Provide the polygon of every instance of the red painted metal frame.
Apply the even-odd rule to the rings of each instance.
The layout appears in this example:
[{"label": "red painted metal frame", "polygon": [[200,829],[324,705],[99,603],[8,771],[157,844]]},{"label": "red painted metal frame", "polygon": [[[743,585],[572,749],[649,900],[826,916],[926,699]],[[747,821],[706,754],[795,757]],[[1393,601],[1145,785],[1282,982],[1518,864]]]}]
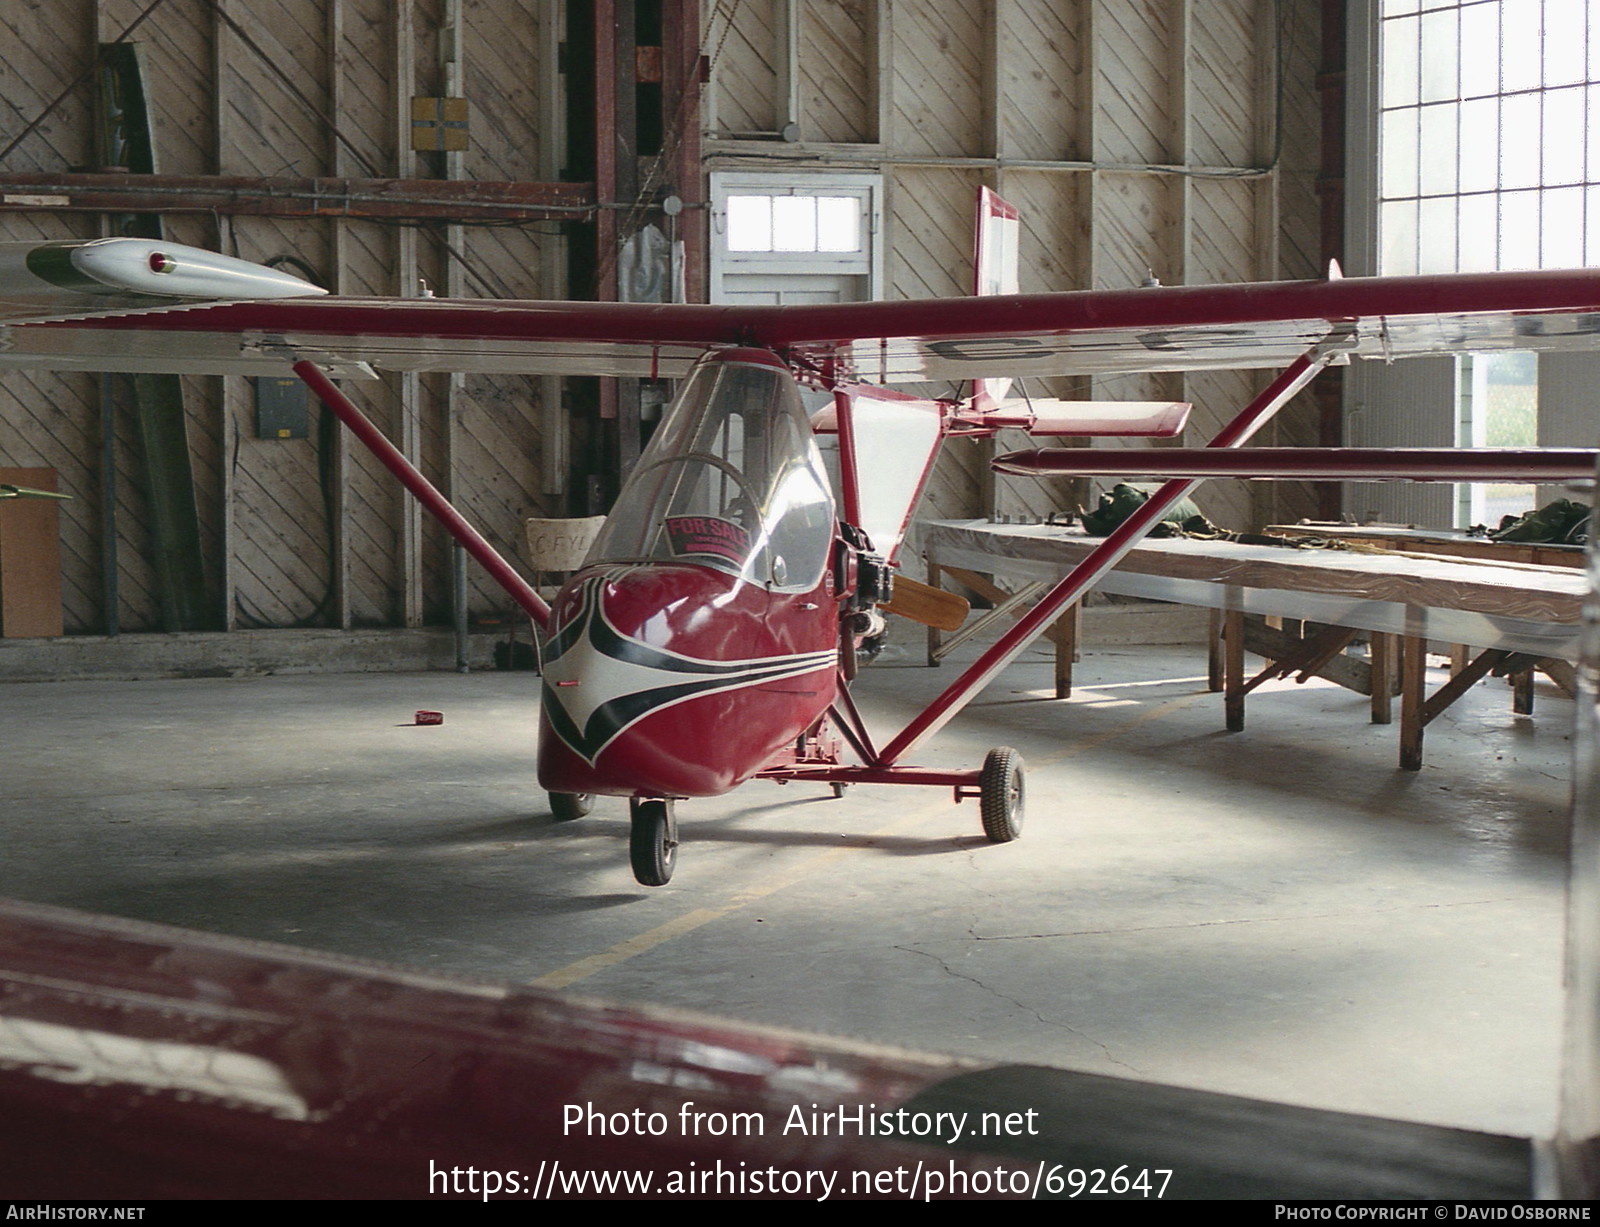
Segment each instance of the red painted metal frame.
[{"label": "red painted metal frame", "polygon": [[709,211],[704,205],[705,176],[701,172],[701,93],[704,82],[701,52],[702,17],[698,0],[674,0],[664,31],[665,87],[664,100],[667,117],[664,155],[672,165],[670,188],[687,206],[674,223],[669,219],[669,235],[682,241],[683,281],[686,302],[704,302],[706,297],[706,258]]},{"label": "red painted metal frame", "polygon": [[800,764],[763,771],[756,777],[777,780],[809,780],[822,782],[896,784],[943,786],[961,789],[977,789],[981,773],[978,769],[949,769],[897,766],[830,764]]},{"label": "red painted metal frame", "polygon": [[[861,773],[878,770],[868,765],[876,761],[877,753],[868,730],[848,689],[849,681],[841,669],[837,675],[836,698],[814,731],[814,742],[825,742],[829,728],[834,729],[861,761],[861,767],[839,763],[828,750],[814,758],[804,758],[771,766],[758,773],[758,777],[784,783],[792,779],[804,779],[825,782],[952,783],[946,779],[924,780],[899,778],[864,780]],[[960,772],[959,774],[976,776],[976,772]]]},{"label": "red painted metal frame", "polygon": [[853,728],[855,736],[863,747],[861,755],[864,762],[873,762],[877,757],[877,753],[866,725],[847,686],[841,685],[834,705],[830,710],[842,731],[848,728]]},{"label": "red painted metal frame", "polygon": [[1365,481],[1394,480],[1467,482],[1559,482],[1593,477],[1599,450],[1576,448],[1524,449],[1502,448],[1421,448],[1399,449],[1353,448],[1256,448],[1221,451],[1208,448],[1118,449],[1061,448],[1021,451],[1000,456],[991,465],[998,472],[1028,476],[1136,476]]},{"label": "red painted metal frame", "polygon": [[[873,766],[887,769],[945,725],[999,672],[1059,615],[1105,575],[1174,505],[1200,484],[1194,480],[1168,481],[1068,574],[939,695],[886,746]],[[1261,427],[1333,357],[1332,351],[1319,347],[1296,360],[1210,442],[1210,448],[1237,448]]]},{"label": "red painted metal frame", "polygon": [[[615,0],[593,0],[591,8],[593,27],[594,134],[595,184],[597,198],[606,201],[615,200],[619,159],[626,152],[618,147],[617,46],[617,14]],[[618,217],[614,212],[602,211],[596,218],[595,238],[598,275],[594,296],[601,301],[614,302],[617,298]],[[616,388],[612,385],[610,395],[614,398]]]},{"label": "red painted metal frame", "polygon": [[467,551],[504,588],[542,630],[547,624],[550,610],[546,602],[464,518],[347,397],[310,360],[297,361],[292,368],[328,408],[355,434]]}]

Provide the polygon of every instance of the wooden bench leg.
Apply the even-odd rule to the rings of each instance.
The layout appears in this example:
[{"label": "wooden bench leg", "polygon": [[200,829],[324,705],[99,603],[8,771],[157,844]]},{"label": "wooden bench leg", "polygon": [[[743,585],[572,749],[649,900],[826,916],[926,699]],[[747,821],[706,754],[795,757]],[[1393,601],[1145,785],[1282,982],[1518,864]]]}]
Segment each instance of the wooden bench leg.
[{"label": "wooden bench leg", "polygon": [[1407,636],[1402,642],[1402,725],[1400,764],[1403,769],[1418,770],[1422,763],[1422,737],[1425,726],[1445,711],[1472,687],[1493,671],[1501,668],[1513,654],[1505,650],[1489,649],[1470,660],[1430,697],[1425,695],[1426,639]]},{"label": "wooden bench leg", "polygon": [[1404,770],[1421,770],[1422,756],[1427,646],[1427,639],[1408,635],[1401,637],[1400,659],[1401,681],[1401,727],[1399,765]]},{"label": "wooden bench leg", "polygon": [[1071,697],[1073,664],[1079,659],[1078,645],[1081,632],[1082,601],[1075,603],[1060,616],[1056,623],[1057,635],[1055,639],[1055,698],[1064,699]]},{"label": "wooden bench leg", "polygon": [[1208,628],[1208,646],[1207,679],[1208,691],[1215,693],[1223,691],[1224,685],[1223,636],[1224,632],[1225,612],[1220,609],[1214,608],[1209,611]]},{"label": "wooden bench leg", "polygon": [[1224,615],[1223,624],[1224,690],[1225,724],[1228,731],[1241,731],[1244,727],[1245,686],[1244,669],[1244,613],[1229,609]]},{"label": "wooden bench leg", "polygon": [[1540,661],[1536,668],[1543,673],[1560,688],[1567,697],[1575,699],[1577,695],[1576,673],[1573,665],[1563,660],[1552,658],[1547,658]]},{"label": "wooden bench leg", "polygon": [[1513,691],[1513,700],[1512,709],[1514,714],[1525,715],[1532,715],[1534,711],[1534,669],[1531,668],[1512,674],[1510,680]]},{"label": "wooden bench leg", "polygon": [[1392,700],[1394,692],[1395,659],[1395,635],[1374,631],[1371,636],[1369,654],[1371,686],[1371,723],[1389,725],[1392,721]]}]

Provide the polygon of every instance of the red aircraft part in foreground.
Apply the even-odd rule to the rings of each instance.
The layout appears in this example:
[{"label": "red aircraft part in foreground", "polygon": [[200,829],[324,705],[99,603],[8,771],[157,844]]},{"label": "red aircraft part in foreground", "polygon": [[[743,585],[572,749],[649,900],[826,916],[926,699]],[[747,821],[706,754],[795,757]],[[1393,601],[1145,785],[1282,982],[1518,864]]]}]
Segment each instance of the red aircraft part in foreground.
[{"label": "red aircraft part in foreground", "polygon": [[747,1198],[943,1200],[962,1197],[1089,1198],[1495,1198],[1528,1196],[1534,1167],[1529,1141],[1315,1110],[1038,1067],[994,1065],[857,1045],[675,1012],[571,1000],[521,985],[475,981],[37,905],[0,900],[0,1188],[8,1199],[370,1199]]},{"label": "red aircraft part in foreground", "polygon": [[[839,1110],[892,1112],[974,1066],[949,1060],[866,1050],[670,1012],[579,1003],[520,986],[468,981],[138,923],[0,900],[0,1108],[7,1134],[0,1155],[0,1188],[9,1199],[364,1198],[722,1195],[818,1197],[826,1191],[815,1174],[858,1181],[855,1190],[906,1197],[909,1172],[992,1173],[980,1191],[994,1192],[994,1163],[970,1135],[959,1147],[839,1127]],[[618,1172],[653,1183],[606,1191],[590,1182]],[[810,1127],[832,1113],[832,1130]],[[862,1179],[891,1172],[881,1186]]]},{"label": "red aircraft part in foreground", "polygon": [[[1017,838],[1022,827],[1022,762],[1014,750],[997,746],[979,769],[929,769],[906,761],[1065,609],[1082,596],[1206,473],[1340,478],[1566,476],[1582,456],[1236,452],[1328,363],[1486,349],[1576,350],[1600,344],[1600,270],[1327,281],[1016,295],[1016,211],[988,193],[981,201],[979,299],[786,307],[335,299],[280,273],[203,252],[138,239],[0,246],[0,366],[274,375],[291,366],[549,633],[540,772],[557,818],[581,817],[596,792],[629,797],[633,812],[631,855],[640,882],[664,884],[676,863],[676,799],[722,792],[749,778],[936,785],[979,798],[983,831],[995,843]],[[1281,366],[1280,372],[1182,467],[1165,468],[1161,450],[1095,461],[1097,473],[1176,475],[881,747],[857,713],[848,691],[859,643],[879,630],[877,607],[892,604],[894,560],[943,437],[981,437],[1018,424],[1037,434],[1178,433],[1188,407],[1003,399],[1019,376]],[[373,369],[656,376],[687,380],[625,486],[583,570],[558,598],[556,614],[362,414],[328,375],[371,377]],[[814,424],[839,434],[839,493],[832,493],[799,398],[799,384],[834,392],[834,406]],[[935,380],[973,381],[971,397],[921,400],[874,384]],[[1074,450],[1005,459],[1033,472],[1083,467]]]}]

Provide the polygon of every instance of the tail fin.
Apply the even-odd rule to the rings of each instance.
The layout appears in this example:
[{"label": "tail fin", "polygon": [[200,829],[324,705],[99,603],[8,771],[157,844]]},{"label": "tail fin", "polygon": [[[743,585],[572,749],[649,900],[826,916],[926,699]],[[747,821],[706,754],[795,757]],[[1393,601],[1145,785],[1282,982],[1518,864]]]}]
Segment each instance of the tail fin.
[{"label": "tail fin", "polygon": [[[980,296],[1019,293],[1019,259],[1020,215],[1017,209],[985,185],[978,191],[975,233],[974,294]],[[1012,383],[1011,379],[977,379],[972,382],[972,408],[981,414],[990,411],[1006,397]]]}]

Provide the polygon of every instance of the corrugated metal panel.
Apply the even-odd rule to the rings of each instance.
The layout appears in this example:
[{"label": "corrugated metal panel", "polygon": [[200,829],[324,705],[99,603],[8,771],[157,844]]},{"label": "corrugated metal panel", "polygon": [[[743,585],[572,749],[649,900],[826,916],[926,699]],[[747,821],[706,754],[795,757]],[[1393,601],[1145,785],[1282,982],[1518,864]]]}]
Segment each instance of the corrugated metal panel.
[{"label": "corrugated metal panel", "polygon": [[[1458,406],[1458,364],[1454,356],[1409,359],[1389,364],[1361,362],[1346,369],[1347,404],[1352,407],[1346,442],[1350,446],[1373,447],[1399,446],[1454,447]],[[1445,483],[1347,483],[1344,506],[1361,520],[1450,528],[1453,517],[1453,487]]]}]

